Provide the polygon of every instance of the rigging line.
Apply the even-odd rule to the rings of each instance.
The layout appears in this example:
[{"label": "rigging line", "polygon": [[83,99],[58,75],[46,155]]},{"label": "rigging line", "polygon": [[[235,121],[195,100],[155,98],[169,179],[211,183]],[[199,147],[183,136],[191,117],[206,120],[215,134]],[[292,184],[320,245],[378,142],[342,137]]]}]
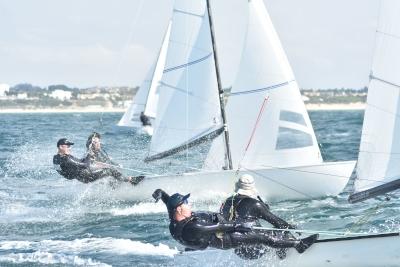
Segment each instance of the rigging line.
[{"label": "rigging line", "polygon": [[249,172],[256,174],[256,175],[264,178],[284,187],[293,191],[304,196],[309,198],[313,198],[313,196],[307,194],[289,186],[282,183],[276,180],[266,176],[262,174],[257,172],[257,171],[245,168],[243,168]]},{"label": "rigging line", "polygon": [[262,164],[263,167],[268,167],[272,169],[279,169],[292,171],[297,172],[307,173],[314,174],[322,174],[322,175],[335,177],[348,179],[348,176],[342,175],[338,175],[325,173],[321,172],[309,171],[296,169],[289,167],[277,167],[275,166]]},{"label": "rigging line", "polygon": [[[386,202],[382,201],[381,202],[377,204],[374,208],[370,209],[370,211],[363,215],[357,222],[353,223],[347,231],[350,232],[355,228],[360,226],[360,225],[364,224],[376,213],[378,209],[382,207],[385,203]],[[388,198],[385,199],[388,200]]]},{"label": "rigging line", "polygon": [[329,231],[313,230],[307,230],[295,229],[279,228],[263,227],[253,226],[252,229],[259,230],[276,231],[280,231],[296,233],[305,233],[309,234],[318,233],[324,235],[340,236],[359,235],[370,235],[370,233],[346,232]]},{"label": "rigging line", "polygon": [[96,161],[93,162],[96,163],[100,165],[103,165],[108,167],[115,168],[123,170],[127,170],[136,172],[140,173],[147,174],[154,176],[162,176],[159,174],[157,174],[141,170],[130,168],[128,168],[112,164],[105,163]]},{"label": "rigging line", "polygon": [[249,139],[244,152],[242,158],[239,163],[237,173],[241,167],[241,164],[244,159],[250,145],[252,141],[254,136],[260,120],[265,109],[267,103],[269,99],[269,96],[266,96],[263,101],[259,112],[255,123],[254,125]]}]

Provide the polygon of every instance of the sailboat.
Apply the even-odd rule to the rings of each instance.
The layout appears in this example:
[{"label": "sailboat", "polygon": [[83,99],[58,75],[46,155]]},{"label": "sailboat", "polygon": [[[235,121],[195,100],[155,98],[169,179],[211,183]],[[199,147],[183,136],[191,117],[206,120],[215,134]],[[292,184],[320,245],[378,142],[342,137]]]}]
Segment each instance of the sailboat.
[{"label": "sailboat", "polygon": [[[211,148],[205,161],[204,168],[197,172],[147,177],[136,197],[147,198],[154,189],[161,187],[168,191],[196,192],[198,198],[213,198],[231,193],[235,182],[241,173],[249,173],[254,176],[261,195],[269,201],[287,199],[305,199],[339,194],[346,185],[355,165],[355,161],[341,162],[323,162],[315,135],[296,82],[287,59],[262,0],[242,1],[241,13],[245,14],[243,21],[235,22],[245,25],[243,33],[236,33],[244,37],[237,42],[231,55],[240,57],[240,64],[229,69],[236,74],[228,94],[227,86],[222,86],[216,47],[218,40],[215,35],[210,5],[206,5],[206,1],[176,0],[174,8],[169,50],[167,54],[166,66],[160,85],[160,98],[149,155],[144,161],[148,162],[165,158],[205,142],[212,142]],[[186,51],[171,48],[171,44],[180,44]]]},{"label": "sailboat", "polygon": [[166,56],[168,49],[169,39],[171,27],[171,22],[169,22],[167,30],[163,39],[163,42],[156,61],[152,65],[145,78],[134,97],[131,104],[121,118],[117,125],[117,126],[122,127],[135,128],[140,132],[151,136],[153,133],[153,129],[152,124],[156,116],[158,101],[158,96],[159,94],[157,90],[164,70]]},{"label": "sailboat", "polygon": [[[373,63],[370,78],[366,108],[365,112],[354,186],[354,191],[349,197],[348,201],[352,204],[379,196],[383,199],[390,200],[390,196],[382,197],[400,188],[400,141],[398,137],[400,133],[400,69],[400,25],[399,21],[400,7],[400,0],[381,0],[378,28],[376,32],[376,39]],[[365,267],[400,266],[400,231],[368,234],[359,234],[319,240],[303,254],[299,254],[290,249],[286,259],[279,263],[279,266],[304,266],[308,267],[317,266],[326,266],[349,267],[360,266]]]}]

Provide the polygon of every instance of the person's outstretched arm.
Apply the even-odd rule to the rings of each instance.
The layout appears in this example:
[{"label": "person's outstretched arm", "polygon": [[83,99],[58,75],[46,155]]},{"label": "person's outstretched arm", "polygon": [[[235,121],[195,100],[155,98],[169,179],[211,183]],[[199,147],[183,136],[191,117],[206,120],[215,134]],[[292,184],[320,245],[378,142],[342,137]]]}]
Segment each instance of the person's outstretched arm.
[{"label": "person's outstretched arm", "polygon": [[264,203],[258,202],[257,202],[256,206],[258,213],[258,217],[259,217],[265,220],[274,226],[274,227],[282,229],[295,229],[295,226],[292,225],[287,222],[283,219],[279,217],[272,213]]}]

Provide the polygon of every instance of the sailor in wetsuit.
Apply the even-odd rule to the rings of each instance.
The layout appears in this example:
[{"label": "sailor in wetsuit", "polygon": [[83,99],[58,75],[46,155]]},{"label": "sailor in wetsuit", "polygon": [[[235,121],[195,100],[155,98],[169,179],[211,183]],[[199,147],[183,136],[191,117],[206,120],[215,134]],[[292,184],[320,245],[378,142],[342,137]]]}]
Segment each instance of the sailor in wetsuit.
[{"label": "sailor in wetsuit", "polygon": [[144,112],[141,112],[140,115],[140,121],[141,121],[143,126],[151,126],[151,122],[149,117],[144,114]]},{"label": "sailor in wetsuit", "polygon": [[[255,226],[261,226],[260,219],[264,220],[271,224],[276,228],[283,229],[295,229],[294,226],[270,212],[268,205],[262,201],[258,194],[253,177],[248,174],[243,174],[235,184],[235,194],[225,200],[221,207],[220,212],[226,221],[234,221],[244,223],[251,223]],[[248,258],[257,258],[262,256],[266,251],[261,244],[256,246],[244,246],[236,249],[235,252],[239,255]],[[283,232],[269,232],[269,234],[286,238],[289,238],[289,232],[281,233]],[[276,252],[280,258],[285,258],[285,249],[281,249]]]},{"label": "sailor in wetsuit", "polygon": [[125,177],[120,173],[115,170],[101,165],[102,163],[90,162],[87,157],[83,159],[79,159],[75,157],[70,154],[70,146],[75,143],[71,142],[66,138],[61,138],[57,143],[58,152],[53,158],[53,163],[55,168],[59,174],[70,180],[75,179],[84,183],[94,182],[95,181],[102,178],[111,176],[120,181],[129,182],[135,185],[142,180],[142,178],[136,179],[136,177]]},{"label": "sailor in wetsuit", "polygon": [[119,167],[120,165],[112,160],[104,149],[102,148],[101,143],[101,135],[96,132],[91,133],[88,138],[86,143],[87,153],[87,159],[91,162],[100,162]]},{"label": "sailor in wetsuit", "polygon": [[176,194],[170,196],[161,189],[158,189],[152,194],[156,201],[160,199],[166,204],[168,210],[170,221],[169,229],[173,238],[188,248],[192,250],[206,249],[208,247],[212,247],[220,249],[227,249],[236,248],[245,245],[249,245],[262,244],[276,248],[285,248],[294,247],[300,253],[304,252],[315,240],[316,236],[307,237],[301,240],[295,240],[283,239],[257,232],[243,224],[235,222],[228,222],[223,219],[219,213],[196,213],[192,212],[190,207],[187,202],[190,194],[186,195]]}]

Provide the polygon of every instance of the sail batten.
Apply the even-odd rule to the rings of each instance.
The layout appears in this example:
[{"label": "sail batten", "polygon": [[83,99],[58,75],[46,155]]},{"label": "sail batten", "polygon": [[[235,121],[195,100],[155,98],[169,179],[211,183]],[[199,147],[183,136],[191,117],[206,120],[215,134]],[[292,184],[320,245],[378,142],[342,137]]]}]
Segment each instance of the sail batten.
[{"label": "sail batten", "polygon": [[400,85],[386,80],[382,78],[377,77],[371,74],[370,77],[370,79],[372,79],[385,83],[389,85],[393,85],[392,86],[400,88]]},{"label": "sail batten", "polygon": [[239,92],[229,93],[226,95],[230,96],[234,96],[244,94],[249,94],[254,93],[271,90],[279,88],[289,84],[289,83],[294,82],[296,81],[294,79],[292,80],[281,83],[269,86],[268,86],[261,88],[249,90],[243,91],[245,90],[237,91]]}]

